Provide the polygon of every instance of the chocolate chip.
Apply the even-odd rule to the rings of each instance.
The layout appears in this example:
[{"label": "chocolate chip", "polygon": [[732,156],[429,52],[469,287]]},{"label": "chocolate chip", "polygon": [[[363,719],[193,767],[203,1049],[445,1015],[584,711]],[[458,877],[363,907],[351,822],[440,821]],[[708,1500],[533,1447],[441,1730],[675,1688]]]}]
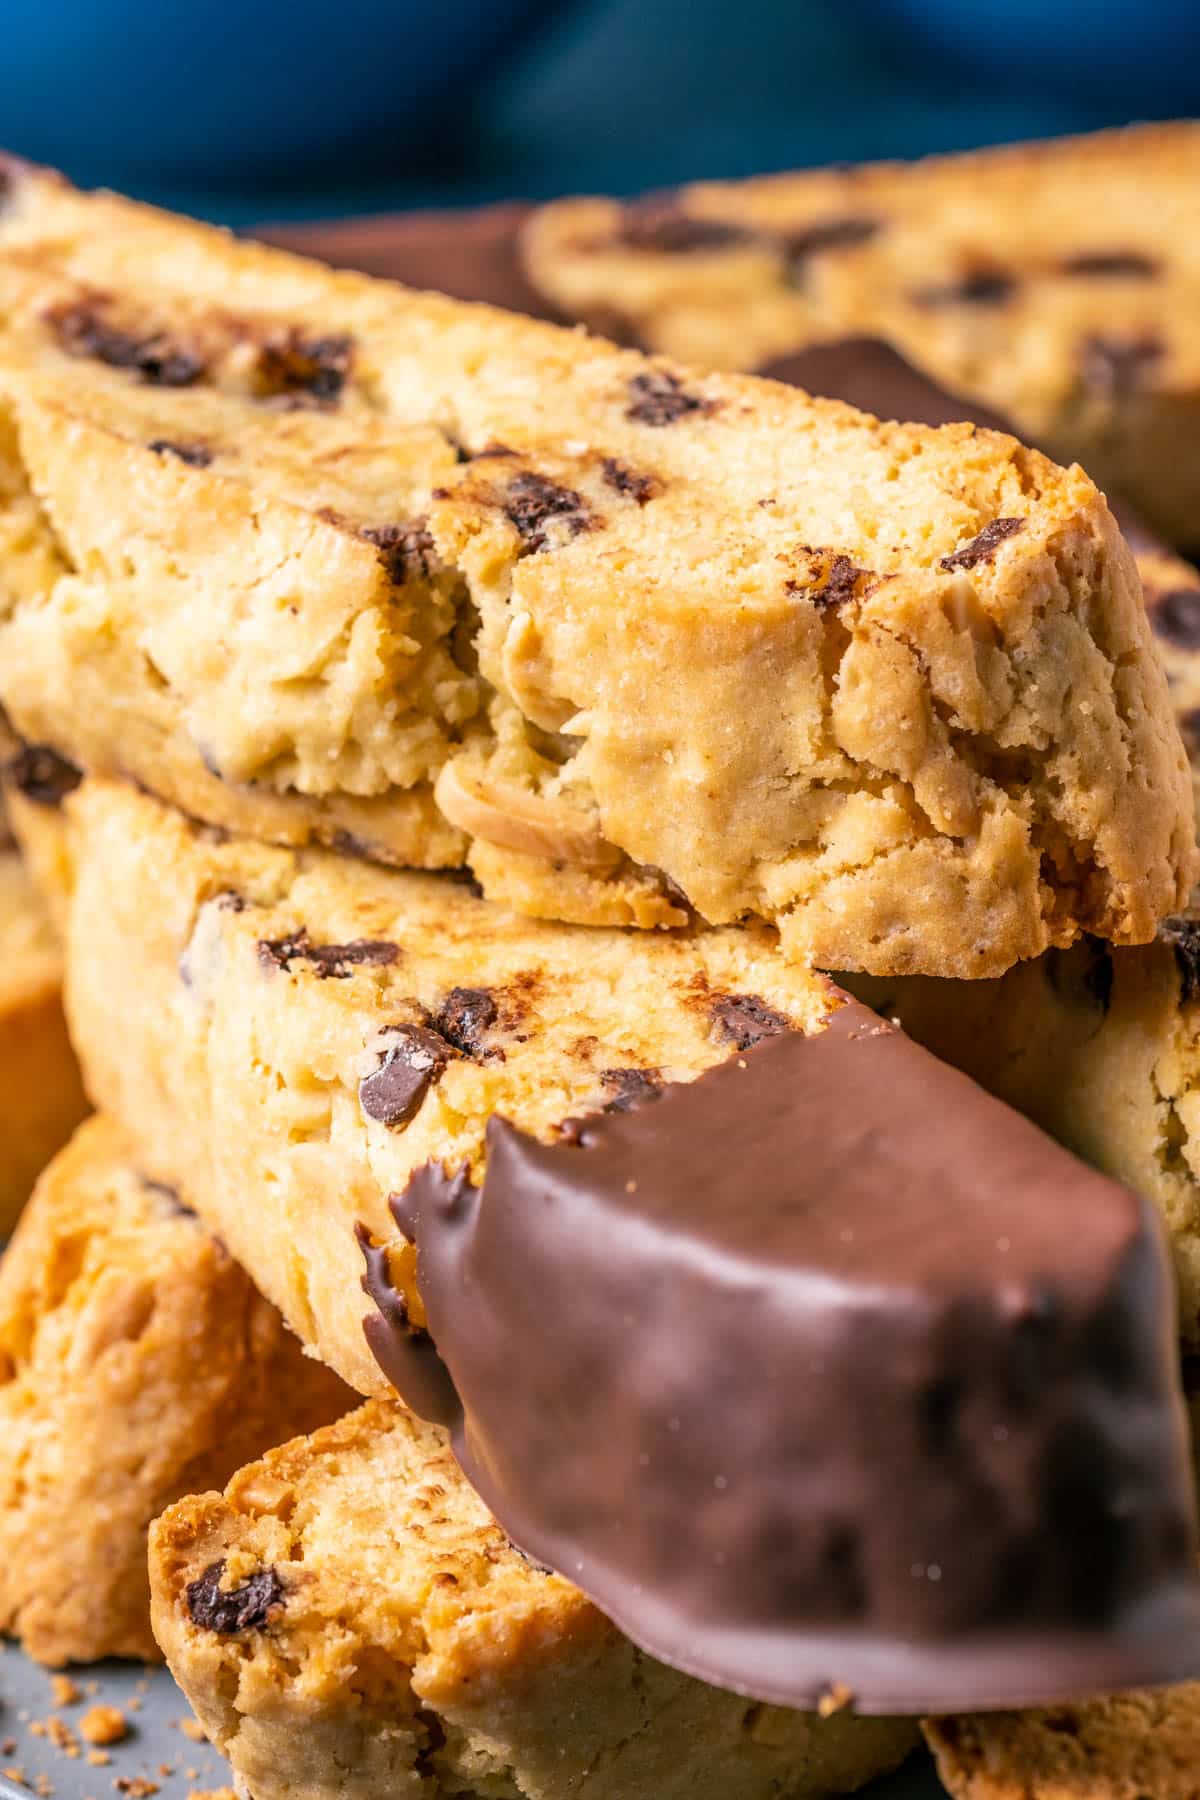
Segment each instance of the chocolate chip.
[{"label": "chocolate chip", "polygon": [[308,963],[320,979],[349,977],[355,966],[391,966],[399,959],[399,946],[389,941],[358,939],[344,944],[323,945],[311,943],[306,927],[301,927],[298,931],[276,940],[261,940],[256,947],[260,964],[269,969],[286,969],[294,960]]},{"label": "chocolate chip", "polygon": [[586,502],[578,492],[533,471],[522,471],[513,477],[505,492],[504,511],[519,533],[527,549],[532,552],[545,550],[551,541],[550,526],[556,523],[573,537],[591,528],[597,523]]},{"label": "chocolate chip", "polygon": [[1191,650],[1200,649],[1200,589],[1187,588],[1169,591],[1160,595],[1148,609],[1149,620],[1154,633],[1175,647]]},{"label": "chocolate chip", "polygon": [[624,247],[673,255],[718,249],[753,241],[755,234],[743,225],[687,213],[677,201],[667,197],[651,198],[626,205],[614,241]]},{"label": "chocolate chip", "polygon": [[454,987],[448,994],[431,1021],[434,1029],[453,1049],[470,1058],[491,1057],[503,1060],[503,1051],[488,1049],[484,1042],[485,1035],[496,1022],[498,1015],[497,1001],[489,990],[481,988]]},{"label": "chocolate chip", "polygon": [[6,764],[5,775],[23,797],[37,805],[55,807],[80,784],[82,777],[80,770],[48,745],[26,744]]},{"label": "chocolate chip", "polygon": [[404,1128],[415,1117],[429,1089],[441,1076],[452,1054],[452,1045],[437,1032],[414,1024],[386,1028],[387,1043],[375,1070],[361,1080],[359,1086],[359,1102],[367,1116],[391,1129]]},{"label": "chocolate chip", "polygon": [[732,994],[713,996],[709,1009],[722,1043],[732,1043],[739,1051],[749,1049],[766,1039],[792,1029],[791,1021],[756,995]]},{"label": "chocolate chip", "polygon": [[1176,916],[1165,919],[1158,927],[1158,939],[1173,948],[1180,979],[1180,999],[1182,1004],[1189,1004],[1200,992],[1200,917]]},{"label": "chocolate chip", "polygon": [[1155,335],[1147,333],[1137,337],[1123,339],[1101,334],[1090,335],[1080,346],[1079,365],[1085,387],[1094,393],[1113,398],[1127,398],[1137,393],[1146,385],[1151,371],[1164,354],[1163,341]]},{"label": "chocolate chip", "polygon": [[990,560],[1001,543],[1022,530],[1025,521],[1021,518],[997,518],[985,525],[974,537],[951,553],[940,559],[940,569],[949,572],[962,569],[970,569]]},{"label": "chocolate chip", "polygon": [[378,548],[381,561],[391,580],[399,586],[416,577],[427,579],[430,575],[435,552],[434,542],[431,534],[422,521],[402,525],[388,525],[361,528],[359,536]]},{"label": "chocolate chip", "polygon": [[980,266],[968,272],[955,281],[930,286],[920,290],[913,296],[917,304],[928,307],[963,304],[973,306],[998,305],[1007,301],[1015,291],[1018,284],[1014,275],[998,267]]},{"label": "chocolate chip", "polygon": [[602,462],[603,477],[607,485],[619,494],[633,499],[640,507],[660,493],[662,484],[655,475],[634,470],[615,458],[605,457]]},{"label": "chocolate chip", "polygon": [[192,467],[201,468],[209,466],[213,460],[213,452],[201,443],[183,443],[160,438],[151,441],[148,445],[149,450],[157,454],[170,456]]},{"label": "chocolate chip", "polygon": [[220,1586],[227,1566],[223,1558],[211,1563],[198,1578],[187,1585],[185,1592],[189,1616],[196,1626],[221,1635],[230,1635],[253,1629],[262,1630],[269,1622],[273,1610],[286,1604],[286,1591],[274,1566],[263,1569],[226,1592]]},{"label": "chocolate chip", "polygon": [[830,251],[853,248],[874,238],[882,228],[880,220],[868,216],[846,215],[817,222],[787,234],[784,240],[789,278],[794,282],[802,281],[812,258]]},{"label": "chocolate chip", "polygon": [[627,385],[630,403],[626,410],[626,418],[651,426],[660,427],[672,424],[689,415],[705,416],[714,412],[716,403],[685,390],[679,377],[669,370],[650,370],[634,376]]},{"label": "chocolate chip", "polygon": [[1065,258],[1059,265],[1060,272],[1068,276],[1085,278],[1124,277],[1135,279],[1152,279],[1160,272],[1160,265],[1157,260],[1139,252],[1129,251],[1094,251],[1079,253]]},{"label": "chocolate chip", "polygon": [[203,360],[193,352],[175,343],[160,331],[140,337],[116,328],[105,319],[102,309],[95,303],[80,302],[49,313],[48,318],[64,348],[72,355],[93,357],[109,366],[131,370],[151,385],[182,387],[194,384],[205,373]]},{"label": "chocolate chip", "polygon": [[633,1111],[662,1097],[663,1079],[660,1069],[631,1067],[602,1070],[599,1077],[608,1095],[603,1110],[607,1113],[621,1113]]},{"label": "chocolate chip", "polygon": [[303,395],[319,403],[331,404],[339,399],[350,372],[353,354],[353,339],[348,335],[332,335],[308,338],[296,327],[266,342],[261,349],[257,372],[261,391],[267,395]]},{"label": "chocolate chip", "polygon": [[793,577],[785,581],[785,591],[803,595],[821,610],[839,606],[854,598],[860,578],[871,580],[871,572],[856,567],[845,554],[836,553],[830,558],[824,580],[820,585],[806,584]]}]

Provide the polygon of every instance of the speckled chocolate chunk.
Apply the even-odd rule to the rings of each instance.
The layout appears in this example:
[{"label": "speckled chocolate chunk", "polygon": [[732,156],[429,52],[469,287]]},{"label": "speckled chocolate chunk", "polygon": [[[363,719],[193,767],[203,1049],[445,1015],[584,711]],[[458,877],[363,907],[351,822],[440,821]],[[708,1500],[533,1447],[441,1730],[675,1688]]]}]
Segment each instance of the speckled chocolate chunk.
[{"label": "speckled chocolate chunk", "polygon": [[1101,334],[1090,335],[1080,346],[1079,365],[1084,386],[1091,392],[1111,398],[1128,398],[1142,391],[1149,383],[1155,367],[1165,354],[1165,345],[1157,335],[1146,333],[1136,337],[1122,338]]},{"label": "speckled chocolate chunk", "polygon": [[80,770],[48,745],[26,744],[7,762],[5,776],[24,798],[38,805],[56,807],[80,784],[82,777]]},{"label": "speckled chocolate chunk", "polygon": [[139,336],[114,326],[105,316],[100,303],[80,302],[51,312],[47,318],[63,346],[70,354],[95,358],[110,367],[131,370],[149,384],[168,387],[186,387],[200,380],[205,372],[204,362],[197,353],[171,340],[162,330]]},{"label": "speckled chocolate chunk", "polygon": [[311,942],[306,927],[279,939],[259,941],[257,948],[260,963],[267,969],[286,969],[294,961],[305,962],[320,979],[349,977],[356,966],[391,966],[399,959],[399,947],[390,941],[361,939],[342,944],[316,944]]},{"label": "speckled chocolate chunk", "polygon": [[359,1101],[365,1115],[391,1129],[403,1129],[416,1116],[429,1090],[441,1076],[452,1054],[452,1046],[437,1032],[415,1023],[386,1028],[386,1043],[376,1068],[359,1082]]},{"label": "speckled chocolate chunk", "polygon": [[538,552],[548,548],[552,540],[552,527],[558,527],[573,537],[592,528],[597,522],[586,502],[578,492],[534,471],[521,471],[508,483],[503,503],[504,513],[515,526],[528,552]]},{"label": "speckled chocolate chunk", "polygon": [[422,521],[401,525],[388,525],[361,528],[359,536],[379,549],[380,558],[391,580],[399,586],[416,577],[427,579],[431,572],[435,555],[434,541],[428,529]]},{"label": "speckled chocolate chunk", "polygon": [[1161,272],[1158,260],[1139,252],[1114,250],[1082,252],[1065,258],[1059,266],[1060,272],[1068,276],[1083,278],[1125,278],[1143,280],[1153,279]]},{"label": "speckled chocolate chunk", "polygon": [[652,474],[635,470],[613,457],[605,457],[602,462],[602,472],[605,483],[617,493],[634,500],[639,506],[643,506],[662,491],[662,485],[658,477]]},{"label": "speckled chocolate chunk", "polygon": [[274,1566],[259,1571],[227,1592],[220,1588],[227,1564],[221,1559],[207,1566],[202,1575],[187,1585],[185,1592],[189,1616],[196,1626],[220,1635],[232,1635],[248,1630],[262,1630],[269,1624],[272,1612],[286,1604],[286,1590]]},{"label": "speckled chocolate chunk", "polygon": [[677,375],[667,370],[653,370],[635,375],[628,384],[629,405],[626,410],[626,418],[653,427],[664,427],[690,416],[706,416],[715,410],[715,403],[701,396],[688,392]]},{"label": "speckled chocolate chunk", "polygon": [[468,1058],[504,1060],[503,1052],[499,1047],[486,1045],[486,1036],[498,1019],[498,1007],[494,995],[485,988],[456,987],[451,989],[431,1020],[433,1028],[452,1048]]},{"label": "speckled chocolate chunk", "polygon": [[913,297],[919,305],[933,308],[958,305],[980,306],[1001,305],[1011,298],[1018,285],[1016,278],[1012,273],[998,267],[983,266],[967,271],[960,279],[920,289]]},{"label": "speckled chocolate chunk", "polygon": [[214,454],[210,448],[198,442],[191,443],[159,438],[151,441],[147,446],[151,451],[159,455],[168,456],[196,468],[202,468],[210,466],[214,459]]},{"label": "speckled chocolate chunk", "polygon": [[348,335],[332,335],[310,338],[294,328],[263,345],[259,359],[258,376],[262,392],[271,396],[303,396],[327,406],[339,399],[350,373],[353,355],[353,339]]},{"label": "speckled chocolate chunk", "polygon": [[1157,636],[1176,647],[1189,650],[1200,649],[1200,589],[1189,588],[1169,591],[1159,596],[1147,610],[1152,629]]},{"label": "speckled chocolate chunk", "polygon": [[984,526],[972,539],[941,559],[939,566],[947,572],[969,569],[991,560],[999,545],[1023,529],[1024,519],[1007,517],[994,519]]},{"label": "speckled chocolate chunk", "polygon": [[744,994],[716,995],[710,1001],[709,1010],[721,1042],[731,1044],[739,1051],[748,1050],[766,1039],[794,1029],[790,1020],[769,1005],[760,996]]},{"label": "speckled chocolate chunk", "polygon": [[1188,1004],[1200,994],[1200,918],[1182,915],[1165,919],[1158,928],[1158,939],[1170,946],[1174,952],[1180,978],[1180,999],[1182,1004]]},{"label": "speckled chocolate chunk", "polygon": [[813,258],[828,252],[853,248],[872,240],[882,228],[881,220],[864,215],[846,215],[816,222],[786,234],[784,241],[789,278],[794,282],[802,281]]},{"label": "speckled chocolate chunk", "polygon": [[602,1070],[599,1076],[607,1095],[603,1110],[607,1113],[627,1112],[658,1100],[662,1095],[664,1079],[660,1069],[631,1067]]},{"label": "speckled chocolate chunk", "polygon": [[634,202],[624,208],[615,239],[623,247],[673,255],[720,249],[752,241],[756,234],[743,225],[729,221],[699,216],[686,212],[676,199],[668,195]]}]

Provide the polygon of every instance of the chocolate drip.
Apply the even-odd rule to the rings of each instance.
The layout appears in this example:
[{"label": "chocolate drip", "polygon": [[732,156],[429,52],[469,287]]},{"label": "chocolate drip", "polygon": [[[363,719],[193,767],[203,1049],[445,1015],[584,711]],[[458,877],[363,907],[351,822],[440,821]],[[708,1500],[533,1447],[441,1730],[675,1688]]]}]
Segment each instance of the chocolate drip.
[{"label": "chocolate drip", "polygon": [[1175,1360],[1172,1291],[1157,1218],[1144,1200],[1080,1164],[1031,1125],[852,1001],[815,1036],[773,1034],[693,1083],[668,1087],[653,1106],[585,1118],[574,1138],[545,1145],[493,1117],[483,1189],[431,1166],[419,1171],[392,1211],[418,1250],[418,1288],[445,1372],[430,1405],[430,1342],[389,1324],[389,1287],[376,1266],[367,1340],[401,1395],[449,1426],[466,1475],[524,1551],[570,1576],[647,1651],[710,1682],[801,1707],[842,1686],[869,1712],[1029,1704],[1200,1675],[1200,1602],[1194,1564],[1194,1504]]}]

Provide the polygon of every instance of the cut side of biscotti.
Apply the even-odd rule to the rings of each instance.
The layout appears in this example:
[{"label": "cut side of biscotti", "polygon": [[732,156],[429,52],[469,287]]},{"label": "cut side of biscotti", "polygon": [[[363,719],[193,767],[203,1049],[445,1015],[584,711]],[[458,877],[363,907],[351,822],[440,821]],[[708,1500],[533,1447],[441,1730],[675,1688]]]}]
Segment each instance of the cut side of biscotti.
[{"label": "cut side of biscotti", "polygon": [[183,1500],[155,1524],[150,1547],[154,1626],[169,1664],[205,1729],[255,1800],[469,1796],[499,1800],[626,1800],[651,1793],[658,1800],[763,1800],[847,1793],[901,1763],[916,1741],[915,1721],[806,1714],[757,1704],[682,1676],[638,1652],[571,1584],[522,1558],[467,1485],[440,1433],[393,1403],[370,1402],[338,1424],[274,1451],[236,1476],[225,1491]]},{"label": "cut side of biscotti", "polygon": [[993,432],[889,426],[776,385],[690,372],[547,325],[339,273],[14,166],[0,218],[0,689],[22,734],[100,772],[127,772],[201,818],[294,843],[316,838],[417,867],[470,859],[488,894],[533,915],[653,927],[765,917],[797,960],[884,972],[986,975],[1086,931],[1143,942],[1194,878],[1190,795],[1128,552],[1092,483]]},{"label": "cut side of biscotti", "polygon": [[147,1171],[183,1184],[197,1208],[303,1338],[363,1394],[390,1391],[363,1338],[363,1262],[356,1225],[391,1250],[398,1279],[413,1259],[387,1204],[425,1162],[482,1169],[487,1122],[497,1112],[542,1141],[558,1142],[564,1120],[652,1100],[665,1084],[690,1081],[776,1029],[819,1030],[838,1002],[832,984],[781,955],[772,932],[750,926],[684,934],[592,931],[524,919],[479,899],[469,886],[446,877],[389,871],[331,853],[290,851],[216,834],[124,784],[88,780],[56,812],[16,802],[13,818],[42,880],[67,884],[68,1012],[93,1094],[137,1135]]},{"label": "cut side of biscotti", "polygon": [[1182,121],[931,159],[778,175],[736,183],[699,183],[630,203],[591,198],[553,203],[535,213],[524,229],[525,268],[538,289],[563,312],[628,341],[709,367],[760,369],[816,340],[859,331],[885,336],[942,383],[1002,410],[1024,435],[1129,496],[1165,534],[1194,547],[1200,475],[1200,342],[1193,327],[1200,296],[1200,265],[1195,244],[1195,193],[1200,174],[1200,125]]},{"label": "cut side of biscotti", "polygon": [[353,1399],[332,1372],[309,1357],[226,1251],[200,1224],[177,1192],[142,1173],[131,1139],[100,1116],[87,1121],[43,1175],[0,1264],[0,1631],[18,1637],[29,1654],[50,1665],[120,1656],[158,1660],[150,1622],[145,1539],[150,1522],[168,1503],[193,1490],[225,1481],[242,1462],[298,1431],[312,1430],[345,1412]]}]

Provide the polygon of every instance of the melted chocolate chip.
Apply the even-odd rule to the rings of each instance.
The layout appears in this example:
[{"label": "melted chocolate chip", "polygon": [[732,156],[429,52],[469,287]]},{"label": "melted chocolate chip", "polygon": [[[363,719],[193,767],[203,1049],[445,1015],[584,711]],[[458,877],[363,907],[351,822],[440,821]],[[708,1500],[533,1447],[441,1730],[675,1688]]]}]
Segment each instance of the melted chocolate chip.
[{"label": "melted chocolate chip", "polygon": [[516,528],[528,551],[537,552],[547,549],[552,539],[551,525],[557,525],[573,537],[592,528],[597,522],[586,502],[578,492],[533,471],[521,471],[508,483],[503,504],[506,515]]},{"label": "melted chocolate chip", "polygon": [[1180,999],[1182,1004],[1190,1004],[1200,993],[1200,917],[1176,916],[1164,920],[1158,927],[1158,938],[1173,949],[1180,979]]},{"label": "melted chocolate chip", "polygon": [[628,419],[654,427],[667,426],[689,416],[707,416],[714,411],[716,403],[685,390],[679,377],[669,370],[655,370],[636,374],[628,383],[629,404],[625,412]]},{"label": "melted chocolate chip", "polygon": [[185,1591],[189,1616],[197,1627],[222,1635],[230,1635],[249,1630],[262,1630],[269,1624],[273,1610],[286,1605],[286,1590],[274,1566],[259,1571],[227,1592],[220,1585],[226,1569],[225,1559],[220,1559],[209,1565],[199,1577],[188,1584]]},{"label": "melted chocolate chip", "polygon": [[277,940],[261,940],[257,947],[259,962],[268,969],[286,969],[294,961],[306,962],[320,979],[349,977],[356,966],[391,966],[399,959],[398,945],[388,941],[360,939],[339,945],[314,944],[310,941],[307,928],[302,927],[297,931]]},{"label": "melted chocolate chip", "polygon": [[164,332],[156,331],[140,337],[117,328],[109,322],[98,304],[82,301],[50,313],[48,317],[64,348],[72,355],[92,357],[111,367],[131,370],[152,386],[181,387],[192,385],[204,375],[205,365],[197,354],[174,342]]},{"label": "melted chocolate chip", "polygon": [[605,1113],[624,1113],[658,1100],[663,1092],[663,1077],[660,1069],[631,1067],[602,1070],[600,1079],[607,1096],[603,1109]]},{"label": "melted chocolate chip", "polygon": [[1135,279],[1151,279],[1158,275],[1161,265],[1154,259],[1142,253],[1130,251],[1090,251],[1069,256],[1060,263],[1059,270],[1064,275],[1083,278],[1100,278],[1115,277]]},{"label": "melted chocolate chip", "polygon": [[920,289],[913,297],[919,305],[933,308],[953,305],[986,306],[1003,304],[1012,296],[1018,285],[1015,275],[997,267],[981,267],[966,272],[959,280]]},{"label": "melted chocolate chip", "polygon": [[147,448],[157,454],[171,457],[192,467],[201,468],[208,467],[214,459],[213,451],[201,443],[184,443],[162,438],[151,440]]},{"label": "melted chocolate chip", "polygon": [[710,1014],[717,1028],[719,1042],[733,1044],[738,1051],[748,1050],[765,1039],[793,1029],[791,1021],[756,995],[732,994],[714,996],[709,1003]]},{"label": "melted chocolate chip", "polygon": [[1155,366],[1166,352],[1161,338],[1150,333],[1131,338],[1119,338],[1102,334],[1095,334],[1085,339],[1080,347],[1079,366],[1085,387],[1094,393],[1116,399],[1131,397],[1144,389]]},{"label": "melted chocolate chip", "polygon": [[450,991],[432,1019],[433,1028],[453,1049],[470,1058],[503,1060],[503,1050],[486,1047],[485,1035],[496,1024],[498,1009],[495,997],[488,989],[456,987]]},{"label": "melted chocolate chip", "polygon": [[389,525],[361,528],[359,536],[379,549],[381,560],[391,580],[399,586],[414,578],[426,579],[430,576],[435,556],[433,537],[422,521],[405,525]]},{"label": "melted chocolate chip", "polygon": [[643,506],[661,492],[661,482],[655,475],[634,470],[613,457],[605,457],[602,462],[603,477],[607,485],[619,494],[633,499],[639,506]]},{"label": "melted chocolate chip", "polygon": [[786,234],[784,241],[789,277],[793,282],[802,281],[813,258],[831,251],[854,248],[874,238],[882,228],[880,220],[866,216],[847,215],[816,222],[808,226]]},{"label": "melted chocolate chip", "polygon": [[81,771],[48,745],[26,744],[7,763],[5,774],[22,796],[37,805],[57,807],[82,781]]},{"label": "melted chocolate chip", "polygon": [[744,226],[728,221],[688,214],[678,202],[668,197],[652,198],[626,205],[614,241],[624,247],[672,255],[720,249],[753,241],[755,234]]},{"label": "melted chocolate chip", "polygon": [[294,328],[262,345],[258,364],[258,378],[261,392],[270,396],[303,395],[320,404],[332,404],[339,399],[351,369],[353,354],[353,339],[348,335],[332,335],[310,338]]},{"label": "melted chocolate chip", "polygon": [[1176,647],[1189,650],[1200,649],[1200,589],[1187,588],[1169,591],[1160,595],[1147,610],[1153,633]]},{"label": "melted chocolate chip", "polygon": [[860,578],[871,579],[871,572],[856,567],[845,554],[835,553],[830,559],[823,583],[818,586],[809,585],[794,578],[787,578],[785,589],[788,593],[802,594],[821,610],[837,607],[854,598]]},{"label": "melted chocolate chip", "polygon": [[416,1116],[428,1091],[440,1078],[452,1053],[452,1046],[437,1032],[415,1023],[385,1028],[387,1042],[376,1068],[359,1082],[359,1101],[365,1115],[391,1129],[403,1129]]},{"label": "melted chocolate chip", "polygon": [[1023,518],[997,518],[985,525],[975,537],[940,559],[939,567],[947,572],[973,568],[982,563],[990,561],[1000,544],[1023,529],[1024,522]]}]

